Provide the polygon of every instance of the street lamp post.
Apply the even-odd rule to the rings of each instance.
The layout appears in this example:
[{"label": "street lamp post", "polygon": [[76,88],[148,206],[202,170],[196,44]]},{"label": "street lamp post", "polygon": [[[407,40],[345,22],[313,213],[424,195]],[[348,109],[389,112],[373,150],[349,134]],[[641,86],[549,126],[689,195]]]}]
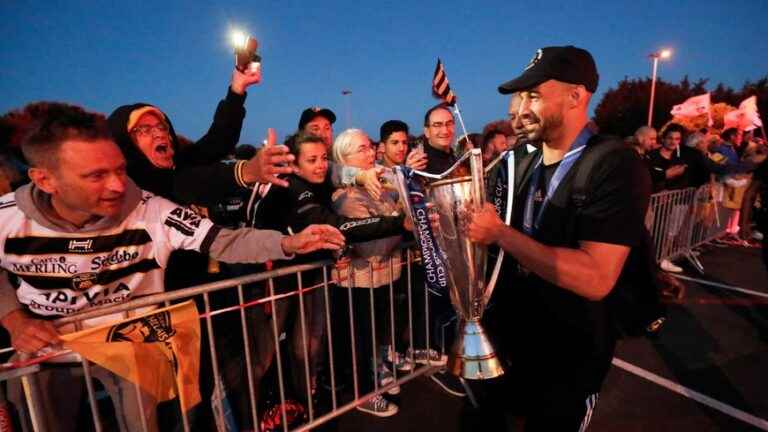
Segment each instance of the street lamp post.
[{"label": "street lamp post", "polygon": [[347,129],[351,128],[352,121],[351,116],[351,97],[352,91],[348,89],[345,89],[341,91],[342,96],[346,96],[345,100],[346,110],[346,127]]},{"label": "street lamp post", "polygon": [[652,60],[652,78],[650,98],[648,113],[648,117],[647,126],[652,127],[653,110],[655,94],[655,90],[657,75],[658,63],[660,58],[663,59],[669,58],[671,56],[671,52],[669,49],[665,49],[651,54],[649,56]]}]

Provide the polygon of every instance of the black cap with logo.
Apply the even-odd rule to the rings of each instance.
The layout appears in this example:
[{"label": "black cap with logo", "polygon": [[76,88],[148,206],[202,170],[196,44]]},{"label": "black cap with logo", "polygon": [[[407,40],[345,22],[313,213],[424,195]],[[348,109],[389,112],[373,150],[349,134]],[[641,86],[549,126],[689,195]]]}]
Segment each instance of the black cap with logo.
[{"label": "black cap with logo", "polygon": [[532,88],[548,80],[552,79],[566,83],[583,85],[589,93],[594,93],[597,89],[599,77],[593,57],[587,50],[568,45],[570,46],[547,47],[538,49],[535,55],[521,75],[514,79],[501,84],[497,90],[502,94],[508,94]]},{"label": "black cap with logo", "polygon": [[318,116],[321,116],[325,118],[332,124],[336,121],[336,116],[331,110],[326,108],[322,108],[315,106],[316,107],[311,107],[304,110],[301,115],[298,126],[298,130],[303,130],[307,123],[308,123]]}]

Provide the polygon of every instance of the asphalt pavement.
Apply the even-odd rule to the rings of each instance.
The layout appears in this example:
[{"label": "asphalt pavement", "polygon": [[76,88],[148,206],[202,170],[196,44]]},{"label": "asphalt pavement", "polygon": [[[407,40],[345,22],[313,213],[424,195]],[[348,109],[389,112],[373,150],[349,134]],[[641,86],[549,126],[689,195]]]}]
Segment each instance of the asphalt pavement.
[{"label": "asphalt pavement", "polygon": [[[699,252],[705,271],[703,275],[684,264],[683,281],[688,289],[684,299],[668,305],[669,319],[657,338],[634,338],[620,341],[589,431],[613,431],[694,432],[768,430],[768,273],[763,266],[758,248],[709,246]],[[401,393],[395,400],[401,409],[394,417],[378,418],[354,410],[334,421],[328,430],[349,431],[397,431],[442,432],[478,430],[467,425],[467,400],[446,394],[427,377],[420,377],[404,385]]]}]

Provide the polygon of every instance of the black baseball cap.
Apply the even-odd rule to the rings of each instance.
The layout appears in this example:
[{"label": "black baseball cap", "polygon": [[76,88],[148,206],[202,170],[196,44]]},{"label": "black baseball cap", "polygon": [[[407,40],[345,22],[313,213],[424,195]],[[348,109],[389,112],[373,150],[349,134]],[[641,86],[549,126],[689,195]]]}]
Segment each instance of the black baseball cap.
[{"label": "black baseball cap", "polygon": [[509,94],[534,87],[548,80],[552,79],[567,83],[583,85],[591,93],[595,92],[598,85],[599,77],[593,57],[589,52],[583,49],[569,45],[565,46],[547,47],[538,49],[536,53],[521,75],[514,79],[501,84],[497,90],[502,94]]},{"label": "black baseball cap", "polygon": [[298,130],[303,130],[307,123],[308,123],[318,116],[321,116],[325,118],[332,124],[336,121],[336,115],[330,109],[326,108],[322,108],[315,106],[316,107],[311,107],[304,110],[301,115],[298,126]]}]

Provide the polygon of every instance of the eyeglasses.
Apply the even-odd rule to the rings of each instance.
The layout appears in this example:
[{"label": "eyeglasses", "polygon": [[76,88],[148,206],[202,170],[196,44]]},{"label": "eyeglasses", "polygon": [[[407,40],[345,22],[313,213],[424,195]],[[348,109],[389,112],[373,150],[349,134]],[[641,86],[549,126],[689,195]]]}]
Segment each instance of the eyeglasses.
[{"label": "eyeglasses", "polygon": [[159,123],[153,126],[151,125],[142,125],[134,127],[131,132],[136,133],[140,135],[147,136],[151,135],[153,130],[162,133],[167,133],[169,129],[168,125],[164,123]]},{"label": "eyeglasses", "polygon": [[374,152],[375,154],[375,150],[373,146],[368,145],[366,146],[362,146],[357,149],[354,153],[355,154],[365,154]]},{"label": "eyeglasses", "polygon": [[452,121],[442,122],[435,122],[430,124],[430,127],[436,129],[440,129],[444,127],[448,128],[452,128],[455,126],[455,122],[451,120]]}]

